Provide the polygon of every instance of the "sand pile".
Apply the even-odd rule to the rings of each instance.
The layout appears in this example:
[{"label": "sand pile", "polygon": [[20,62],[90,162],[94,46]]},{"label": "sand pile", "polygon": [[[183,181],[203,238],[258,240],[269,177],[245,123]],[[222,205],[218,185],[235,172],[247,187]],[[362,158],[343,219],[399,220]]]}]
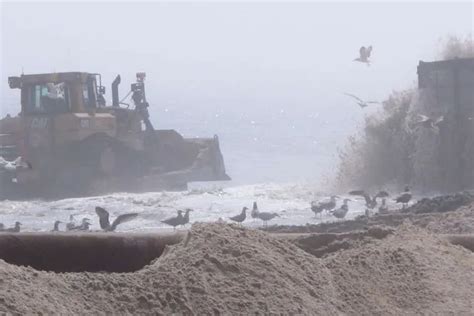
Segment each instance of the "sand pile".
[{"label": "sand pile", "polygon": [[423,312],[428,313],[450,313],[459,314],[472,312],[474,284],[469,276],[474,275],[474,254],[461,247],[450,245],[412,227],[404,227],[382,240],[372,239],[351,249],[338,251],[322,259],[309,254],[288,241],[278,239],[264,232],[250,230],[222,224],[194,224],[188,237],[177,245],[170,247],[165,254],[143,269],[134,273],[70,273],[58,274],[36,271],[30,268],[16,267],[0,261],[0,312],[18,313],[23,314],[32,312],[68,314],[126,313],[141,314],[256,314],[317,314],[334,315],[343,313],[352,314],[395,314]]},{"label": "sand pile", "polygon": [[431,232],[446,234],[474,234],[474,204],[473,204],[459,208],[456,211],[437,214],[413,217],[412,222],[416,225],[425,228]]},{"label": "sand pile", "polygon": [[145,313],[226,314],[248,312],[271,313],[304,313],[310,311],[324,311],[329,314],[337,314],[334,289],[331,284],[331,274],[321,261],[288,242],[276,239],[263,232],[244,229],[218,224],[195,224],[191,230],[189,237],[179,244],[171,247],[153,263],[136,273],[122,274],[75,273],[57,274],[34,271],[30,269],[12,266],[2,262],[0,268],[2,282],[0,311],[26,313],[33,310],[49,314],[55,312],[63,314],[72,313]]},{"label": "sand pile", "polygon": [[341,310],[347,311],[351,314],[366,315],[400,315],[404,314],[471,315],[474,309],[474,299],[471,294],[474,289],[474,254],[464,248],[452,245],[440,240],[421,229],[410,225],[403,225],[393,234],[382,240],[374,240],[365,243],[359,247],[338,252],[325,258],[326,267],[330,269],[333,276],[333,281],[338,293],[338,299],[342,301]]},{"label": "sand pile", "polygon": [[[324,267],[322,262],[286,241],[278,240],[262,232],[215,224],[213,225],[197,225],[193,227],[188,244],[184,241],[183,245],[174,248],[157,262],[161,268],[159,273],[166,277],[171,275],[167,287],[175,289],[173,294],[177,297],[186,292],[187,305],[199,314],[212,312],[230,314],[242,313],[244,311],[266,313],[286,313],[295,314],[310,311],[325,311],[329,314],[336,314],[336,309],[330,271]],[[154,276],[158,267],[149,267],[146,273]]]}]

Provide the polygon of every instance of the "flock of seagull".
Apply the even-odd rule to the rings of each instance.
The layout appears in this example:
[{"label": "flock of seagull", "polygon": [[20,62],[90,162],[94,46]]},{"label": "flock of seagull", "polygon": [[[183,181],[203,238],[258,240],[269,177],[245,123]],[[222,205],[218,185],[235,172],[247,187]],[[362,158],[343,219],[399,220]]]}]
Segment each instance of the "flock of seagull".
[{"label": "flock of seagull", "polygon": [[[115,230],[118,225],[129,221],[137,217],[139,213],[129,213],[120,215],[111,223],[109,219],[109,213],[104,208],[100,207],[96,207],[95,210],[99,218],[99,223],[102,230],[106,232],[110,232]],[[65,231],[89,231],[91,224],[89,218],[83,218],[79,224],[77,224],[74,218],[76,216],[73,214],[69,216],[69,222],[64,226],[66,227]],[[4,232],[15,233],[20,232],[22,223],[17,221],[14,227],[9,228],[5,228],[4,224],[0,222],[0,232]],[[60,224],[65,223],[57,219],[53,226],[52,232],[60,232]]]},{"label": "flock of seagull", "polygon": [[[97,214],[99,218],[99,222],[101,229],[105,232],[110,232],[115,231],[118,225],[129,221],[137,217],[139,213],[128,213],[119,215],[112,223],[110,223],[108,211],[101,207],[96,207],[95,209]],[[186,209],[184,217],[182,209],[177,211],[177,216],[163,220],[162,223],[172,226],[174,229],[178,226],[185,226],[189,221],[189,213],[194,210],[190,209]],[[89,218],[83,218],[81,224],[76,225],[74,219],[74,215],[70,215],[70,222],[66,224],[66,231],[89,231],[91,224]],[[59,232],[59,226],[62,222],[58,220],[54,224],[52,232]]]},{"label": "flock of seagull", "polygon": [[[417,130],[420,128],[425,128],[431,130],[435,132],[439,132],[439,124],[444,121],[444,116],[435,117],[431,117],[421,114],[417,114],[417,120],[413,124],[413,129],[407,127],[407,131],[411,133],[413,130]],[[359,49],[359,56],[353,60],[355,61],[367,64],[368,67],[371,62],[369,59],[371,55],[372,50],[372,46],[367,47],[363,46]],[[367,107],[372,104],[381,104],[381,102],[369,100],[364,100],[357,96],[353,94],[349,93],[344,93],[345,95],[350,97],[354,99],[355,103],[361,107],[362,109]]]},{"label": "flock of seagull", "polygon": [[[169,218],[165,220],[161,221],[163,223],[173,227],[173,229],[181,225],[186,225],[189,221],[189,213],[193,209],[187,209],[184,217],[181,210],[177,210],[177,216]],[[250,214],[251,218],[256,219],[261,219],[266,227],[268,222],[269,221],[276,217],[279,217],[279,214],[274,212],[260,212],[257,205],[257,202],[253,202],[253,206]],[[248,208],[247,207],[243,207],[242,211],[237,215],[230,217],[229,219],[234,222],[241,224],[246,220]]]},{"label": "flock of seagull", "polygon": [[[322,213],[325,211],[331,215],[338,219],[344,219],[349,211],[349,206],[348,204],[351,200],[347,198],[343,199],[343,204],[336,209],[338,196],[334,195],[325,201],[312,201],[310,205],[311,210],[317,217],[318,213],[322,218]],[[381,198],[382,200],[378,210],[381,215],[389,211],[386,202],[386,198],[389,197],[389,193],[385,191],[380,191],[372,197],[366,192],[363,190],[355,190],[348,193],[351,195],[364,197],[366,204],[366,209],[365,214],[367,218],[371,216],[371,212],[378,204],[377,198]],[[280,215],[278,213],[264,212],[260,212],[257,205],[257,202],[254,202],[251,214],[252,219],[261,219],[265,227],[266,227],[269,221]],[[408,202],[412,199],[412,195],[408,186],[406,186],[404,192],[393,200],[397,203],[402,203],[404,209]],[[241,213],[229,218],[230,220],[241,224],[245,221],[246,215],[247,207],[243,207]]]},{"label": "flock of seagull", "polygon": [[[114,232],[118,225],[129,221],[137,217],[139,213],[128,213],[119,215],[111,224],[109,217],[109,213],[103,207],[96,207],[95,210],[99,218],[99,222],[101,229],[105,232]],[[77,224],[74,218],[74,213],[69,218],[69,222],[65,223],[59,220],[54,221],[52,232],[60,232],[60,224],[66,224],[64,232],[85,232],[90,230],[91,223],[89,218],[83,218],[79,224]],[[162,220],[161,223],[171,226],[174,230],[180,226],[184,226],[190,222],[190,212],[194,211],[188,207],[184,213],[182,210],[177,210],[177,216]],[[260,212],[255,201],[251,213],[251,217],[255,219],[261,219],[266,227],[268,221],[280,215],[276,213],[266,212]],[[5,228],[1,222],[0,224],[0,232],[18,233],[20,230],[21,222],[16,222],[14,227],[10,228]],[[245,222],[246,216],[246,212],[248,208],[244,207],[241,213],[235,216],[228,218],[232,221],[239,223]]]},{"label": "flock of seagull", "polygon": [[[321,218],[324,211],[338,219],[344,219],[349,211],[349,202],[353,200],[345,198],[340,206],[336,208],[339,196],[333,195],[328,200],[318,201],[311,201],[310,208],[316,217],[319,214]],[[380,191],[376,194],[372,196],[363,190],[354,190],[349,192],[349,195],[364,197],[366,209],[365,214],[367,218],[371,216],[371,212],[379,205],[378,199],[383,199],[377,211],[381,214],[389,212],[386,203],[386,198],[390,195],[385,191]],[[105,232],[111,232],[115,231],[118,225],[134,219],[140,214],[136,213],[128,213],[119,215],[115,220],[111,222],[109,214],[104,208],[97,206],[95,210],[98,217],[101,229]],[[74,216],[79,214],[71,214],[67,223],[57,220],[54,223],[52,232],[60,232],[60,225],[65,223],[65,228],[64,232],[83,232],[90,231],[91,221],[87,218],[83,218],[79,224],[75,221]],[[180,226],[184,226],[190,222],[190,213],[194,210],[187,208],[184,212],[181,210],[177,210],[177,216],[162,220],[161,223],[173,227],[173,230]],[[269,221],[281,215],[275,212],[261,212],[258,207],[257,202],[253,202],[252,209],[249,216],[253,219],[258,219],[263,221],[263,226],[267,227]],[[412,198],[408,185],[402,194],[393,200],[397,203],[403,203],[403,209]],[[234,216],[228,219],[241,225],[247,218],[248,207],[243,207],[241,212]],[[0,232],[16,233],[20,232],[21,224],[18,220],[12,228],[6,228],[0,222]]]},{"label": "flock of seagull", "polygon": [[[338,208],[336,208],[337,205],[336,200],[338,196],[334,195],[327,201],[323,201],[319,202],[315,201],[311,202],[311,210],[317,217],[318,213],[321,217],[324,211],[338,219],[344,219],[350,209],[348,203],[352,199],[345,198],[342,205]],[[374,209],[380,204],[377,199],[381,198],[382,200],[378,210],[378,214],[386,214],[389,210],[386,202],[386,198],[389,197],[389,193],[385,191],[380,191],[372,197],[365,190],[354,190],[349,192],[350,195],[359,196],[364,197],[366,209],[365,212],[365,216],[369,218]],[[408,202],[412,199],[412,195],[408,186],[406,186],[404,192],[393,200],[397,203],[402,203],[404,209]]]},{"label": "flock of seagull", "polygon": [[[311,201],[310,208],[315,215],[315,216],[319,214],[322,218],[322,213],[325,211],[331,215],[338,219],[344,219],[350,209],[348,204],[351,200],[347,198],[343,199],[343,204],[338,208],[336,208],[338,196],[334,195],[327,201]],[[371,212],[378,204],[377,198],[382,198],[378,211],[381,215],[389,211],[386,203],[386,199],[389,195],[389,193],[385,191],[380,191],[372,197],[366,192],[363,190],[353,190],[348,193],[351,195],[364,197],[366,204],[366,209],[365,214],[367,218],[371,216]],[[279,216],[279,214],[275,212],[260,212],[258,207],[257,202],[253,202],[252,211],[251,209],[250,215],[252,219],[259,219],[263,221],[264,227],[267,227],[269,221]],[[163,221],[162,222],[173,227],[175,230],[178,225],[184,225],[189,222],[189,211],[193,211],[191,209],[187,209],[184,217],[183,218],[181,209],[177,211],[178,215]],[[402,203],[404,209],[408,202],[412,199],[412,195],[408,186],[406,186],[404,192],[393,200],[397,203]],[[241,224],[246,220],[248,208],[245,205],[240,213],[228,219],[232,221]]]},{"label": "flock of seagull", "polygon": [[[257,205],[257,202],[253,202],[253,206],[250,214],[252,219],[259,219],[263,221],[265,227],[266,225],[267,227],[268,222],[276,217],[279,217],[279,214],[274,212],[260,212]],[[233,216],[229,218],[230,220],[238,223],[241,224],[245,221],[246,217],[246,212],[248,209],[247,207],[243,207],[241,213],[235,216]]]}]

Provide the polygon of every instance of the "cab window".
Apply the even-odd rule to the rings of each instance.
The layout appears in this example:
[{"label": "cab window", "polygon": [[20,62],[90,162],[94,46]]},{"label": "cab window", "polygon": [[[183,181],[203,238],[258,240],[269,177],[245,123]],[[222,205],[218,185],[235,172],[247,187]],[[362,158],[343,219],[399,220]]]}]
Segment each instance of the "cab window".
[{"label": "cab window", "polygon": [[70,108],[69,93],[67,86],[63,83],[48,83],[44,84],[33,85],[28,88],[29,95],[25,110],[28,113],[61,113],[68,112]]},{"label": "cab window", "polygon": [[88,109],[95,108],[96,106],[96,99],[95,97],[96,85],[94,80],[90,80],[85,84],[83,86],[83,103],[85,108]]}]

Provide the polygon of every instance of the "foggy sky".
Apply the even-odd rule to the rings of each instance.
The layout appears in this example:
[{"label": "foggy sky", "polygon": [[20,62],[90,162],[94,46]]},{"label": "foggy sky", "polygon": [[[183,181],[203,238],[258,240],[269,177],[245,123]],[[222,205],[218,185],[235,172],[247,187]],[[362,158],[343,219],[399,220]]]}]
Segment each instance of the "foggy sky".
[{"label": "foggy sky", "polygon": [[[416,66],[420,60],[434,60],[439,50],[438,39],[450,34],[464,36],[472,31],[472,7],[471,3],[348,3],[150,3],[21,3],[1,3],[1,83],[0,112],[17,114],[19,91],[8,89],[7,76],[59,71],[85,71],[102,73],[110,101],[110,84],[116,74],[122,74],[121,94],[125,95],[137,71],[147,71],[147,91],[154,123],[159,127],[173,127],[189,135],[211,135],[217,132],[229,141],[242,133],[245,142],[256,141],[258,134],[247,135],[239,120],[214,120],[221,115],[261,124],[264,131],[274,128],[267,119],[279,115],[277,147],[279,140],[293,142],[291,136],[317,137],[313,129],[299,122],[299,118],[313,118],[316,125],[335,138],[314,139],[316,144],[335,147],[363,121],[364,115],[342,92],[350,92],[365,98],[383,100],[391,91],[413,86],[416,81]],[[371,67],[353,62],[361,45],[374,45]],[[284,147],[281,151],[298,152],[298,148]]]}]

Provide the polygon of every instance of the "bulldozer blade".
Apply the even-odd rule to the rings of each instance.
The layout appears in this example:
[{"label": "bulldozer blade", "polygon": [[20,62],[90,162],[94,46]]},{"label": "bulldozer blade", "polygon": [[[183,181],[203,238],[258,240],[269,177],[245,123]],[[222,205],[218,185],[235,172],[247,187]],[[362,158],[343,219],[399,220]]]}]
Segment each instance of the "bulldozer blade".
[{"label": "bulldozer blade", "polygon": [[219,139],[217,135],[211,138],[183,138],[180,134],[173,130],[157,130],[155,133],[155,142],[157,145],[153,153],[154,164],[160,179],[166,183],[182,183],[204,181],[227,181],[232,179],[226,173],[224,161],[220,148]]}]

